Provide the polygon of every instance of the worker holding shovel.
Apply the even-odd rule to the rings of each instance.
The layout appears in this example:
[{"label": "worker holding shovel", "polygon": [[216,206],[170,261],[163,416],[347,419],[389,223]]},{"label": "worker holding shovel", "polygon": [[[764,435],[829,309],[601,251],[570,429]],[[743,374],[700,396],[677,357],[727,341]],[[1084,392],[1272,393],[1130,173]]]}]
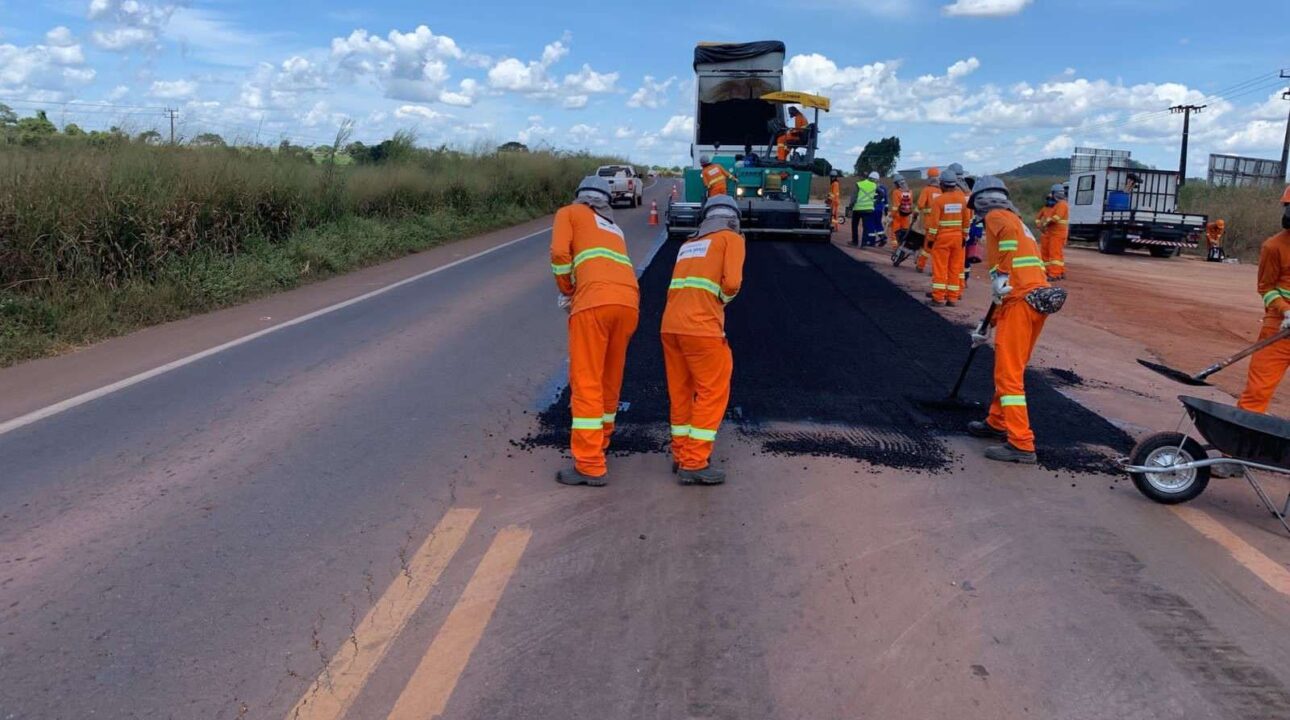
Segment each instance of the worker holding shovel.
[{"label": "worker holding shovel", "polygon": [[[977,437],[1004,440],[1004,445],[987,448],[984,456],[997,461],[1032,464],[1037,462],[1034,434],[1030,427],[1024,383],[1025,370],[1048,315],[1060,310],[1066,296],[1065,290],[1049,286],[1038,244],[1010,201],[1007,186],[997,178],[986,175],[977,181],[969,201],[972,210],[984,217],[986,258],[992,281],[993,301],[998,307],[990,314],[997,330],[994,376],[995,394],[986,420],[969,422],[968,432]],[[988,342],[991,329],[984,321],[972,336],[974,346]]]},{"label": "worker holding shovel", "polygon": [[[1290,185],[1282,195],[1283,215],[1281,220],[1282,230],[1265,241],[1261,249],[1257,285],[1265,306],[1265,311],[1260,340],[1268,338],[1290,329]],[[1290,365],[1290,337],[1265,346],[1252,355],[1246,387],[1239,400],[1238,407],[1252,412],[1266,413],[1276,389]]]}]

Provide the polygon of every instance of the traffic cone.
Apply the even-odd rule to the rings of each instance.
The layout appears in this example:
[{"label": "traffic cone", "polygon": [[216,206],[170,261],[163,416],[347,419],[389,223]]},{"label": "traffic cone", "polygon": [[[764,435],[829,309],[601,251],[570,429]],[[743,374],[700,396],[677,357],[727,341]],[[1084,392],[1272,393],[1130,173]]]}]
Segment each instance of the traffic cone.
[{"label": "traffic cone", "polygon": [[657,226],[659,223],[659,215],[656,201],[652,201],[652,205],[648,221],[649,226]]}]

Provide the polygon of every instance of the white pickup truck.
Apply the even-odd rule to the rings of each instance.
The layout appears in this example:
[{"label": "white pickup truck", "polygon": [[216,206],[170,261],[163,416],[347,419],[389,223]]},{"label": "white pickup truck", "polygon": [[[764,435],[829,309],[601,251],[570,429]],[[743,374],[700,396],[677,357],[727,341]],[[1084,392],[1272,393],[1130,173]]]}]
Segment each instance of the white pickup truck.
[{"label": "white pickup truck", "polygon": [[599,167],[596,174],[607,179],[611,189],[611,203],[627,201],[632,208],[640,206],[643,201],[643,181],[636,173],[632,166],[624,165],[607,165]]}]

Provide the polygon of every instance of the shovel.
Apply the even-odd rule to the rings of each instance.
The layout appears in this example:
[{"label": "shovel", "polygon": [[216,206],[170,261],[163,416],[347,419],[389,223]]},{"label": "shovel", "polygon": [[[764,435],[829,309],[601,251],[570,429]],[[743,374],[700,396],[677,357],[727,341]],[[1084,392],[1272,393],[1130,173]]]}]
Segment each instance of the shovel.
[{"label": "shovel", "polygon": [[1290,329],[1285,329],[1276,334],[1258,342],[1241,351],[1214,364],[1198,373],[1191,375],[1179,370],[1141,359],[1136,360],[1139,364],[1162,375],[1182,384],[1190,386],[1210,386],[1206,378],[1258,351],[1283,339],[1290,338]]},{"label": "shovel", "polygon": [[[959,398],[959,394],[975,355],[981,346],[979,345],[971,348],[955,384],[947,397],[936,399],[918,401],[922,405],[933,409],[948,410],[973,410],[982,408],[983,404],[978,401],[968,401]],[[984,318],[978,327],[983,330],[988,328],[998,305],[991,303]]]}]

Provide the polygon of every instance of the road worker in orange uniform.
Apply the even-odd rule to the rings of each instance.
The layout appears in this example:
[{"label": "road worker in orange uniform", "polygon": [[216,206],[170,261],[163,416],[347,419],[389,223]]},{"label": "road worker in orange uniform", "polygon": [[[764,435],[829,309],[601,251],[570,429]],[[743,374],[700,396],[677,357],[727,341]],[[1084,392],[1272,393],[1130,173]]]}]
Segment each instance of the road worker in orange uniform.
[{"label": "road worker in orange uniform", "polygon": [[602,486],[607,482],[606,452],[613,431],[623,377],[627,345],[638,324],[639,289],[632,261],[628,255],[624,235],[613,219],[610,187],[605,179],[594,175],[584,179],[578,187],[573,204],[561,208],[554,218],[550,256],[559,293],[559,305],[568,311],[571,404],[572,414],[571,449],[575,466],[557,472],[557,480],[562,484]]},{"label": "road worker in orange uniform", "polygon": [[967,203],[968,197],[959,186],[957,173],[948,168],[940,173],[939,179],[941,194],[933,201],[926,225],[927,238],[932,244],[932,284],[930,306],[954,306],[962,299],[962,283],[966,261],[964,239],[971,218]]},{"label": "road worker in orange uniform", "polygon": [[1207,249],[1207,261],[1212,262],[1221,262],[1224,258],[1224,253],[1222,245],[1225,232],[1225,221],[1222,219],[1216,219],[1209,222],[1206,227]]},{"label": "road worker in orange uniform", "polygon": [[[994,379],[995,392],[987,420],[968,423],[968,432],[977,437],[1005,440],[1005,444],[986,449],[985,457],[999,461],[1032,464],[1036,462],[1035,437],[1030,427],[1024,383],[1025,370],[1048,315],[1060,309],[1065,299],[1065,290],[1049,286],[1038,243],[1010,201],[1007,188],[999,178],[984,176],[977,181],[971,199],[972,210],[984,216],[987,264],[991,269],[993,302],[998,306],[993,313],[996,334]],[[971,337],[974,345],[988,343],[991,327],[978,327]]]},{"label": "road worker in orange uniform", "polygon": [[727,180],[736,180],[735,176],[724,167],[719,164],[712,162],[709,156],[705,155],[700,157],[701,173],[702,180],[707,191],[707,197],[728,194]]},{"label": "road worker in orange uniform", "polygon": [[789,143],[800,141],[810,123],[805,116],[795,107],[790,107],[788,111],[790,118],[793,122],[793,127],[779,134],[775,139],[776,157],[781,162],[787,161],[790,150]]},{"label": "road worker in orange uniform", "polygon": [[895,189],[892,193],[889,205],[889,217],[888,234],[897,248],[902,244],[912,224],[914,200],[912,193],[909,189],[907,180],[903,176],[897,175],[894,181]]},{"label": "road worker in orange uniform", "polygon": [[725,471],[710,467],[710,459],[715,438],[729,401],[733,359],[725,334],[725,306],[740,292],[746,246],[740,231],[738,207],[731,197],[721,196],[707,200],[698,230],[679,248],[660,328],[669,393],[672,453],[680,484],[714,485],[725,481]]},{"label": "road worker in orange uniform", "polygon": [[934,167],[927,170],[927,183],[921,191],[917,201],[916,207],[925,238],[923,247],[919,253],[915,264],[916,270],[920,273],[924,272],[931,257],[931,250],[932,246],[931,237],[927,232],[926,224],[931,211],[932,204],[940,193],[939,179],[940,169]]},{"label": "road worker in orange uniform", "polygon": [[[1265,339],[1290,328],[1290,185],[1282,195],[1283,214],[1281,221],[1282,231],[1264,241],[1260,255],[1257,287],[1265,306],[1265,314],[1259,339]],[[1290,338],[1286,338],[1252,354],[1246,386],[1238,402],[1239,408],[1257,413],[1266,413],[1276,389],[1290,366]]]},{"label": "road worker in orange uniform", "polygon": [[1065,279],[1065,270],[1064,249],[1068,240],[1069,222],[1069,206],[1067,202],[1065,185],[1054,184],[1036,221],[1041,235],[1041,251],[1049,281],[1057,281]]},{"label": "road worker in orange uniform", "polygon": [[832,215],[832,222],[834,227],[839,226],[842,215],[840,208],[841,204],[840,180],[842,175],[840,171],[836,170],[831,170],[830,177],[829,202]]}]

